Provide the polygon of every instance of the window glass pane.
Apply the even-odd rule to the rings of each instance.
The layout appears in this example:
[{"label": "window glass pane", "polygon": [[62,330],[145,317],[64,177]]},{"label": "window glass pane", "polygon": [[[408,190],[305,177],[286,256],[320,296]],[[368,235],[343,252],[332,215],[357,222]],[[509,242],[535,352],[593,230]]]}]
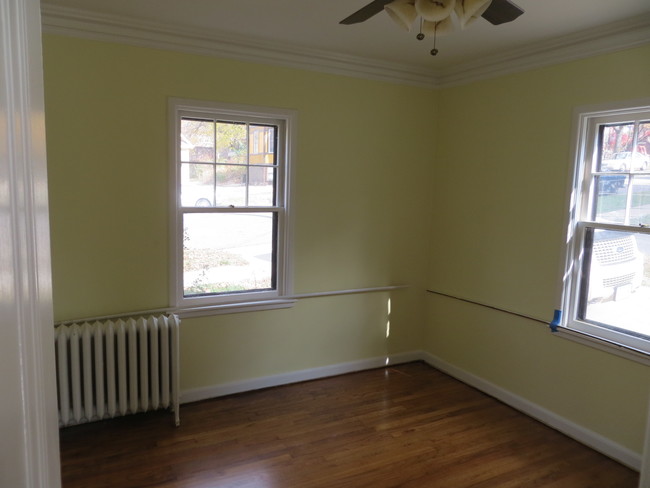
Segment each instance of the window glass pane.
[{"label": "window glass pane", "polygon": [[214,122],[206,120],[184,119],[181,120],[181,140],[180,144],[181,156],[181,161],[186,162],[214,162],[215,153],[214,148]]},{"label": "window glass pane", "polygon": [[622,224],[625,222],[627,199],[628,176],[624,175],[612,174],[610,175],[602,175],[596,176],[596,191],[594,197],[596,200],[594,212],[595,212],[594,220],[601,222]]},{"label": "window glass pane", "polygon": [[647,158],[637,152],[625,151],[614,153],[610,159],[603,159],[602,162],[601,171],[608,172],[645,171],[648,167],[648,163]]},{"label": "window glass pane", "polygon": [[275,164],[275,141],[276,127],[272,126],[251,125],[249,129],[250,147],[250,153],[249,160],[250,164]]},{"label": "window glass pane", "polygon": [[274,188],[274,181],[275,167],[253,166],[249,167],[249,200],[248,205],[253,206],[273,206],[275,201]]},{"label": "window glass pane", "polygon": [[216,206],[245,206],[247,203],[247,166],[227,165],[216,165]]},{"label": "window glass pane", "polygon": [[246,124],[242,123],[222,122],[217,122],[216,126],[217,138],[217,159],[219,163],[230,164],[246,164],[248,151],[247,144],[247,135]]},{"label": "window glass pane", "polygon": [[634,137],[634,123],[626,123],[624,124],[614,124],[601,126],[600,139],[600,145],[598,171],[606,172],[613,171],[629,171],[632,167],[632,153]]},{"label": "window glass pane", "polygon": [[646,169],[650,170],[650,121],[644,121],[640,123],[637,136],[637,145],[636,150],[641,156],[644,160],[646,164]]},{"label": "window glass pane", "polygon": [[[595,218],[597,222],[622,224],[636,226],[640,224],[650,225],[650,175],[635,175],[630,177],[623,175],[613,175],[596,175],[596,193]],[[628,189],[628,182],[632,182]]]},{"label": "window glass pane", "polygon": [[641,224],[650,226],[650,176],[645,176],[637,175],[632,178],[630,211],[629,214],[629,225],[637,226]]},{"label": "window glass pane", "polygon": [[598,229],[588,229],[585,249],[586,257],[584,265],[589,274],[583,285],[579,319],[614,329],[622,329],[626,332],[650,337],[650,236],[632,232],[620,232]]},{"label": "window glass pane", "polygon": [[185,207],[208,207],[214,205],[215,166],[212,164],[199,164],[181,163],[181,204]]},{"label": "window glass pane", "polygon": [[184,296],[190,296],[236,292],[268,290],[275,288],[275,214],[271,212],[264,213],[186,214],[183,221],[183,284]]}]

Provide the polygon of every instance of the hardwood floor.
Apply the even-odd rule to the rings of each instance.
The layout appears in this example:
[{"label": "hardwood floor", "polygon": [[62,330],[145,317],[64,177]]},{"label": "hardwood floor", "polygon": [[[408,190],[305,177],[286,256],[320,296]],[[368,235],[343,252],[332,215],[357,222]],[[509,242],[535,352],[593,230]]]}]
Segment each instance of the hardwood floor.
[{"label": "hardwood floor", "polygon": [[638,474],[491,398],[422,363],[412,363],[237,395],[181,406],[181,427],[173,427],[173,417],[167,412],[156,412],[68,428],[61,430],[63,488],[125,488],[148,487],[179,488],[312,488],[321,487],[488,488],[538,487],[551,488],[637,488]]}]

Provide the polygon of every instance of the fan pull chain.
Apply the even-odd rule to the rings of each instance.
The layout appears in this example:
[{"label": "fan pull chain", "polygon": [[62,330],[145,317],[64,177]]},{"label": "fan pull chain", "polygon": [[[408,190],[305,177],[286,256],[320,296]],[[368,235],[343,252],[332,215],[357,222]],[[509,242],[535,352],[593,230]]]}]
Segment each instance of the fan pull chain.
[{"label": "fan pull chain", "polygon": [[430,52],[430,53],[432,56],[436,56],[438,53],[439,52],[437,48],[436,47],[437,31],[439,22],[436,22],[434,28],[434,41],[433,48]]},{"label": "fan pull chain", "polygon": [[[433,37],[434,43],[433,48],[430,52],[431,56],[435,56],[437,55],[439,51],[436,47],[437,36],[437,32],[438,26],[440,22],[435,22],[434,25],[434,33]],[[426,35],[422,32],[423,30],[423,22],[424,22],[423,18],[420,18],[420,25],[419,32],[416,37],[420,41],[424,39]]]}]

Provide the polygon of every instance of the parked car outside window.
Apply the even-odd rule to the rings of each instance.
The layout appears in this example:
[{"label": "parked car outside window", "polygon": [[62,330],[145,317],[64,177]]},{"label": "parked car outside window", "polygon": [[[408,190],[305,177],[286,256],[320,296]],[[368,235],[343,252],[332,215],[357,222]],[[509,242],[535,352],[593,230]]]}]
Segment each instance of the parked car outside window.
[{"label": "parked car outside window", "polygon": [[650,164],[649,161],[649,156],[638,152],[624,151],[613,154],[613,158],[607,159],[603,159],[601,163],[601,171],[626,171],[630,170],[635,171],[643,171],[647,170]]}]

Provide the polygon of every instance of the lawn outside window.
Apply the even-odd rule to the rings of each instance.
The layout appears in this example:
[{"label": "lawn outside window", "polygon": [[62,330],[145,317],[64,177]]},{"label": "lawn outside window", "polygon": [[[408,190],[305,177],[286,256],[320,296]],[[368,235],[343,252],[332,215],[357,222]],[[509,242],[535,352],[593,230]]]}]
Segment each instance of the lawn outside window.
[{"label": "lawn outside window", "polygon": [[199,309],[207,313],[290,306],[292,300],[281,300],[290,293],[291,283],[290,229],[291,225],[289,198],[293,136],[295,129],[295,112],[287,110],[171,99],[170,103],[171,177],[171,274],[170,295],[172,306],[181,309]]},{"label": "lawn outside window", "polygon": [[650,103],[637,104],[583,112],[578,115],[575,168],[570,201],[571,205],[563,307],[566,312],[562,326],[619,347],[650,355]]}]

